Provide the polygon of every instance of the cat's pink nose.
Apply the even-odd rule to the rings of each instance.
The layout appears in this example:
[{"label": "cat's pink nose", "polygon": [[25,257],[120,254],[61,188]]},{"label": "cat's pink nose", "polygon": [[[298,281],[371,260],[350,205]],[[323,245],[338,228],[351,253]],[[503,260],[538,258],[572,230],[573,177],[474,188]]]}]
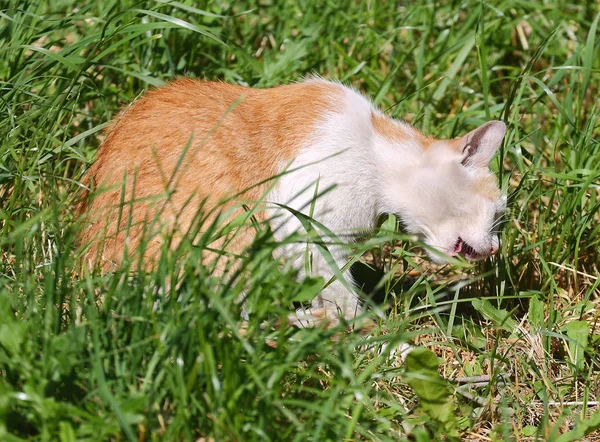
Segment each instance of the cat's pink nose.
[{"label": "cat's pink nose", "polygon": [[490,255],[494,255],[497,251],[497,248],[493,246],[492,246],[490,250]]}]

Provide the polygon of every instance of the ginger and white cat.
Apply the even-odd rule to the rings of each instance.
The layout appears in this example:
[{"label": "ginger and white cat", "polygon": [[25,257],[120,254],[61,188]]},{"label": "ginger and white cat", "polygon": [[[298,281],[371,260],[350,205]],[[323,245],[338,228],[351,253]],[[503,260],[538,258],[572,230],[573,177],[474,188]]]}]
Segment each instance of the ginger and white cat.
[{"label": "ginger and white cat", "polygon": [[[258,201],[267,191],[266,200],[282,216],[260,215],[271,222],[277,239],[303,228],[297,218],[278,204],[309,214],[344,240],[352,242],[352,234],[372,230],[381,213],[398,214],[408,232],[418,235],[434,251],[428,251],[432,259],[440,262],[445,255],[461,255],[472,261],[494,254],[499,246],[495,222],[505,207],[505,200],[488,165],[506,133],[504,123],[492,120],[459,139],[439,140],[428,137],[408,125],[385,116],[362,95],[343,85],[319,79],[268,89],[255,89],[223,83],[180,79],[150,92],[123,110],[106,131],[106,138],[86,177],[87,182],[104,189],[79,208],[90,224],[80,233],[80,241],[89,244],[87,262],[109,269],[121,260],[126,243],[132,253],[142,237],[142,223],[160,210],[160,217],[169,227],[185,232],[203,201],[206,211],[233,194],[243,201]],[[343,281],[335,280],[313,301],[311,310],[297,314],[299,324],[321,318],[353,318],[360,310],[359,298]],[[329,280],[335,273],[317,250],[312,251],[312,272]],[[251,241],[252,229],[248,229],[227,246],[234,252],[241,252]],[[302,269],[304,245],[287,245],[284,254],[296,260]],[[348,262],[347,248],[334,246],[329,249],[340,269]],[[150,262],[159,253],[161,236],[156,236],[144,253]],[[116,216],[123,190],[126,201],[136,201],[127,207],[127,216]],[[315,185],[320,191],[330,189],[315,200]],[[268,179],[286,171],[273,185]],[[352,281],[348,271],[344,279]]]}]

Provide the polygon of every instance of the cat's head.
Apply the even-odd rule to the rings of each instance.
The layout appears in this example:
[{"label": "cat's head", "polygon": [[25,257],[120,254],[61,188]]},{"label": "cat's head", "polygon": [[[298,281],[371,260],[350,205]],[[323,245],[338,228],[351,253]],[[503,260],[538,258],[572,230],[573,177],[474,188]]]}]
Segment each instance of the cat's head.
[{"label": "cat's head", "polygon": [[449,140],[436,140],[421,147],[419,158],[411,170],[406,171],[407,176],[401,178],[402,188],[395,191],[403,193],[402,202],[398,212],[407,230],[417,235],[432,249],[427,252],[434,261],[443,262],[445,256],[462,256],[471,261],[482,259],[494,254],[499,249],[498,224],[506,206],[506,198],[498,188],[497,179],[489,168],[489,163],[502,142],[506,129],[505,123],[498,121],[490,121],[460,138]]}]

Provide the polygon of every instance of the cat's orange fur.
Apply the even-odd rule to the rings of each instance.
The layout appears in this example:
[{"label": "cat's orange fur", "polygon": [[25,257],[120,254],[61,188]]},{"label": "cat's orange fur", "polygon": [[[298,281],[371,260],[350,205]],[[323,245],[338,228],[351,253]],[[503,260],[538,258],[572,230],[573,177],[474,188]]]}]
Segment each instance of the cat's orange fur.
[{"label": "cat's orange fur", "polygon": [[[99,256],[103,269],[109,269],[121,260],[125,242],[132,251],[141,237],[144,220],[152,217],[156,208],[165,203],[166,212],[160,218],[177,218],[179,231],[186,229],[194,217],[201,201],[205,198],[207,210],[229,196],[239,193],[244,200],[257,201],[268,185],[265,181],[277,174],[281,165],[294,158],[297,149],[310,133],[315,122],[324,111],[335,111],[337,97],[341,92],[335,85],[322,82],[296,84],[269,89],[254,89],[218,82],[196,81],[184,78],[150,92],[123,110],[105,131],[105,140],[94,163],[86,174],[86,184],[102,189],[88,204],[82,204],[78,210],[89,215],[86,226],[80,236],[81,243],[90,245],[86,254],[88,263],[93,266]],[[124,176],[126,180],[125,202],[135,200],[132,214],[126,204],[119,224],[117,220]],[[229,247],[238,252],[248,242],[251,232],[239,233]],[[146,255],[150,263],[159,250],[160,238],[156,237],[148,246]],[[176,186],[167,203],[153,196],[165,194],[171,176]],[[130,215],[133,223],[127,230]],[[181,160],[186,145],[189,149]]]},{"label": "cat's orange fur", "polygon": [[[389,118],[383,115],[373,112],[371,115],[371,123],[374,130],[384,137],[391,141],[401,141],[409,136],[410,136],[405,129]],[[412,127],[410,132],[413,136],[417,136],[420,144],[423,149],[428,149],[431,145],[436,140],[421,133]]]}]

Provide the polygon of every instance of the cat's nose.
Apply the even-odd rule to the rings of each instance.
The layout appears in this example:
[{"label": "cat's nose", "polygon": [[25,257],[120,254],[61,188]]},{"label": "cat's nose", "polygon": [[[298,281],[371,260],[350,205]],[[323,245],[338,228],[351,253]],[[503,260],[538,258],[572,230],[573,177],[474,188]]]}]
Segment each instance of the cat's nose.
[{"label": "cat's nose", "polygon": [[497,251],[498,249],[494,246],[492,246],[490,250],[490,255],[494,255]]}]

